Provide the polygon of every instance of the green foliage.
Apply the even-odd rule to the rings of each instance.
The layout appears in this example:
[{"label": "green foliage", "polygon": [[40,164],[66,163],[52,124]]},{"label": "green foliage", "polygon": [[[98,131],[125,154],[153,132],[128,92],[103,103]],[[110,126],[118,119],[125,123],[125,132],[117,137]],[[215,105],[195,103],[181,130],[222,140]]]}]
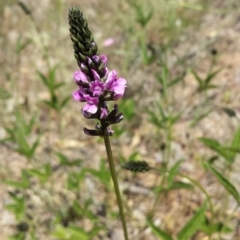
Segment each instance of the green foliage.
[{"label": "green foliage", "polygon": [[25,238],[25,233],[19,233],[12,236],[9,236],[9,240],[24,240]]},{"label": "green foliage", "polygon": [[226,162],[231,164],[234,163],[237,153],[240,153],[240,128],[238,128],[234,135],[230,145],[228,146],[223,145],[221,144],[217,141],[213,139],[207,138],[199,138],[199,140],[205,144],[208,147],[213,150],[218,154],[223,157],[226,161]]},{"label": "green foliage", "polygon": [[80,240],[78,239],[85,240],[90,240],[90,239],[87,232],[85,232],[82,228],[78,227],[73,227],[75,226],[69,227],[64,227],[60,225],[58,225],[52,235],[58,240]]},{"label": "green foliage", "polygon": [[46,164],[41,168],[43,169],[37,169],[35,168],[27,170],[27,173],[31,176],[38,178],[42,183],[46,183],[48,181],[52,174],[52,170],[50,164],[48,163]]},{"label": "green foliage", "polygon": [[180,160],[176,162],[168,172],[167,180],[168,186],[169,187],[173,184],[173,180],[176,175],[178,172],[180,166],[183,161],[184,160]]},{"label": "green foliage", "polygon": [[63,87],[66,84],[63,82],[57,83],[56,80],[56,71],[58,67],[58,65],[56,65],[49,71],[48,75],[44,75],[42,72],[38,71],[37,72],[38,75],[48,90],[50,95],[50,100],[46,100],[43,102],[51,108],[57,111],[61,111],[71,98],[69,95],[65,97],[62,101],[60,100],[59,99],[56,92],[59,88]]},{"label": "green foliage", "polygon": [[140,24],[142,28],[146,27],[146,26],[151,19],[153,15],[154,11],[154,9],[150,6],[148,4],[149,9],[147,13],[146,10],[146,8],[142,5],[138,3],[135,1],[130,1],[129,4],[134,8],[136,17],[136,21]]},{"label": "green foliage", "polygon": [[93,176],[99,179],[104,185],[108,190],[111,189],[111,176],[110,172],[108,168],[106,168],[105,161],[103,158],[100,163],[99,170],[89,169],[90,168],[85,168],[84,171],[89,173]]},{"label": "green foliage", "polygon": [[124,119],[126,119],[128,121],[132,121],[135,116],[136,118],[135,108],[136,104],[134,100],[135,99],[128,98],[130,99],[123,99],[119,104],[119,108],[123,114],[124,115]]},{"label": "green foliage", "polygon": [[147,223],[150,227],[154,234],[160,238],[158,239],[167,240],[173,240],[173,239],[170,234],[164,231],[158,227],[153,224],[153,222],[152,222],[149,220],[148,219]]},{"label": "green foliage", "polygon": [[[224,198],[232,195],[239,207],[240,199],[237,184],[230,180],[231,172],[235,167],[240,149],[240,128],[237,129],[229,143],[223,143],[225,139],[200,138],[204,148],[210,148],[215,154],[205,161],[204,169],[196,169],[200,173],[190,172],[186,175],[186,168],[181,167],[183,160],[175,161],[174,143],[179,141],[179,132],[174,135],[180,121],[190,121],[192,127],[197,128],[199,122],[213,112],[216,108],[231,117],[231,121],[240,120],[229,99],[223,104],[230,103],[224,107],[219,106],[207,93],[211,89],[215,89],[216,96],[222,97],[215,80],[222,68],[215,66],[215,56],[208,71],[201,74],[192,67],[196,57],[192,58],[192,52],[178,47],[186,36],[183,30],[188,25],[197,23],[211,1],[198,0],[192,3],[186,1],[166,0],[145,2],[132,0],[127,2],[121,2],[116,6],[135,14],[126,15],[126,31],[116,31],[121,35],[119,43],[128,42],[127,53],[117,50],[122,61],[130,60],[125,68],[126,75],[137,72],[146,71],[151,79],[155,77],[158,85],[152,94],[152,102],[145,102],[147,117],[152,126],[149,135],[156,133],[153,144],[146,141],[147,137],[141,135],[141,144],[136,146],[136,152],[128,153],[129,157],[120,156],[115,160],[127,168],[137,173],[130,174],[122,171],[120,175],[122,181],[128,181],[133,184],[142,184],[145,189],[145,175],[139,176],[138,172],[146,171],[157,179],[151,187],[152,193],[146,201],[150,203],[149,198],[155,202],[147,224],[157,238],[165,240],[182,240],[193,239],[199,230],[208,235],[208,239],[222,238],[221,233],[229,233],[234,231],[230,227],[230,220],[235,217],[234,213],[227,219],[221,220],[227,215],[225,205],[220,210],[213,208],[216,196],[211,197],[200,183],[203,179],[206,170],[210,171],[226,191]],[[98,212],[96,204],[110,206],[116,206],[112,196],[111,174],[105,160],[100,160],[98,170],[85,168],[86,160],[77,158],[73,160],[61,153],[62,149],[55,153],[56,159],[50,154],[58,144],[48,134],[52,135],[52,129],[49,129],[41,140],[41,128],[48,124],[40,109],[36,109],[42,122],[36,122],[36,114],[32,113],[31,104],[34,104],[34,109],[39,107],[32,101],[31,94],[37,97],[38,93],[31,90],[32,83],[28,84],[28,73],[33,64],[27,64],[26,60],[20,61],[25,53],[38,53],[39,60],[46,61],[49,70],[45,73],[41,70],[37,70],[37,75],[49,93],[49,99],[43,103],[58,113],[64,109],[70,98],[70,94],[61,96],[65,86],[64,82],[57,80],[59,65],[49,67],[57,52],[53,44],[61,49],[61,19],[62,10],[66,7],[64,1],[59,0],[54,2],[46,16],[50,15],[54,21],[44,21],[43,27],[35,22],[33,13],[29,6],[19,1],[18,5],[28,18],[24,19],[24,31],[32,30],[25,33],[18,29],[19,36],[12,44],[7,37],[4,41],[4,30],[1,34],[3,51],[1,58],[3,82],[0,94],[1,103],[8,107],[8,100],[14,100],[14,104],[20,105],[24,99],[23,107],[27,106],[25,114],[20,110],[14,111],[15,122],[6,126],[7,138],[0,140],[4,147],[12,149],[29,160],[19,176],[19,171],[8,171],[8,166],[3,165],[1,171],[2,183],[10,188],[8,201],[6,207],[17,218],[14,227],[14,235],[8,237],[12,240],[37,240],[44,227],[45,238],[66,239],[70,240],[104,238],[99,232],[107,234],[109,226],[105,218],[118,221],[119,213],[110,209],[105,215]],[[200,190],[206,197],[209,209],[204,204],[191,216],[189,221],[185,223],[176,238],[176,229],[165,228],[165,222],[159,227],[152,221],[162,203],[162,197],[168,198],[169,191],[177,191],[180,197],[186,194],[193,194]],[[126,125],[124,129],[121,125],[114,126],[114,136],[117,138],[127,130],[131,130],[140,117],[146,123],[141,101],[137,102],[133,99],[145,100],[143,96],[136,96],[120,101],[119,108],[123,114]],[[204,99],[204,104],[197,102],[197,108],[189,101],[178,104],[183,101],[181,92],[186,86],[184,79],[189,68],[197,84],[197,98]],[[101,198],[89,194],[83,184],[86,176],[96,179],[97,185],[102,184],[104,187]],[[191,155],[187,160],[198,164],[199,156],[198,149],[192,149],[194,139],[192,138],[182,145],[187,157],[190,149]],[[12,8],[1,9],[13,0],[0,2],[0,14],[4,13],[2,18],[10,20]],[[161,151],[162,162],[155,162],[154,167],[148,166],[157,151]],[[42,202],[42,209],[36,209],[31,194]],[[114,150],[124,155],[125,151],[121,152],[121,141],[115,142]],[[140,149],[144,143],[148,152],[146,162],[142,160],[145,150]],[[222,11],[227,14],[227,9],[219,9],[214,5],[215,9],[209,9],[208,13]],[[186,114],[177,106],[183,106],[193,110]],[[203,44],[204,52],[215,37]],[[56,138],[69,136],[67,126],[65,132]],[[41,42],[41,50],[35,43],[36,36]],[[132,209],[128,206],[128,220],[132,218],[131,213]],[[46,31],[49,26],[53,30],[53,36]],[[148,80],[140,77],[139,80],[148,85]],[[30,96],[22,93],[25,89],[31,92]],[[18,228],[22,224],[28,226],[25,230]],[[66,119],[62,116],[58,118],[55,123]],[[131,93],[134,93],[134,81],[131,85]],[[69,66],[61,62],[61,66],[67,66],[66,71],[69,71]],[[85,150],[80,146],[78,150],[83,154]],[[224,172],[216,164],[223,164]],[[228,8],[232,4],[236,8],[236,1],[232,1]],[[125,193],[126,203],[130,196]],[[72,120],[70,113],[67,125]],[[8,34],[16,31],[10,28]],[[159,93],[159,98],[155,98],[155,93]],[[4,125],[9,120],[3,118]],[[177,51],[184,55],[176,56]],[[188,204],[181,200],[184,207]],[[13,58],[19,61],[11,63]],[[222,205],[223,199],[217,199]],[[31,25],[26,22],[29,17]],[[109,9],[116,4],[108,5]],[[132,16],[136,19],[131,23]],[[102,196],[106,202],[101,202]],[[21,18],[16,11],[17,18]],[[117,19],[112,19],[114,24]],[[156,16],[157,22],[153,22]],[[32,33],[34,41],[30,37]],[[27,211],[33,211],[34,215]],[[182,218],[179,214],[176,218]],[[194,104],[196,99],[194,94]],[[164,149],[159,146],[164,145]],[[191,180],[190,175],[194,176]]]},{"label": "green foliage", "polygon": [[10,193],[9,195],[10,195],[12,201],[13,202],[7,205],[6,204],[6,209],[10,211],[15,214],[17,221],[22,220],[22,219],[24,215],[26,210],[25,197],[23,196],[18,196],[14,193]]},{"label": "green foliage", "polygon": [[17,146],[13,149],[17,152],[24,156],[29,160],[30,160],[34,157],[37,146],[38,147],[40,139],[40,135],[33,143],[29,143],[28,139],[29,135],[33,132],[33,128],[35,124],[35,115],[33,115],[29,122],[26,121],[23,116],[19,111],[15,111],[15,116],[16,120],[12,128],[5,127],[6,132],[8,133],[8,137],[6,138],[1,140],[1,142],[7,142],[9,141]]},{"label": "green foliage", "polygon": [[0,89],[0,99],[5,100],[10,98],[11,96],[11,94],[7,91],[1,88]]},{"label": "green foliage", "polygon": [[193,76],[194,74],[195,79],[198,83],[198,89],[196,89],[200,92],[205,91],[209,89],[215,88],[219,87],[217,85],[211,84],[211,82],[214,78],[222,69],[218,69],[218,70],[211,72],[208,73],[205,78],[201,78],[193,69],[192,72]]},{"label": "green foliage", "polygon": [[240,196],[235,186],[227,179],[218,171],[211,165],[207,163],[204,164],[207,166],[207,167],[214,175],[222,186],[227,190],[229,194],[233,196],[238,204],[240,204]]},{"label": "green foliage", "polygon": [[18,189],[26,189],[30,187],[29,176],[28,172],[26,171],[28,170],[22,170],[21,177],[20,181],[6,180],[4,182],[6,185],[14,187]]},{"label": "green foliage", "polygon": [[175,85],[179,83],[184,80],[186,74],[185,70],[183,73],[176,77],[172,79],[171,77],[170,79],[170,70],[165,63],[162,68],[161,73],[156,73],[155,76],[157,80],[162,87],[165,95],[166,93],[167,95],[167,89],[174,86]]},{"label": "green foliage", "polygon": [[18,37],[17,41],[16,48],[15,50],[18,55],[21,54],[21,53],[27,46],[31,44],[32,41],[29,39],[24,41],[22,40],[22,36],[21,36],[19,37]]},{"label": "green foliage", "polygon": [[204,203],[195,213],[191,218],[184,226],[180,231],[178,234],[178,240],[185,240],[190,239],[190,238],[200,227],[204,219],[204,215],[206,210],[206,204]]},{"label": "green foliage", "polygon": [[71,160],[66,157],[66,156],[59,152],[57,152],[55,153],[58,158],[59,158],[60,164],[62,166],[71,167],[75,166],[79,166],[82,162],[84,160],[78,159]]},{"label": "green foliage", "polygon": [[81,183],[85,176],[85,172],[83,171],[79,171],[81,172],[70,172],[68,173],[67,182],[67,188],[70,190],[74,190],[78,191],[80,186],[80,182]]},{"label": "green foliage", "polygon": [[226,226],[224,222],[218,222],[211,225],[210,224],[209,220],[205,215],[205,219],[204,221],[201,225],[199,229],[209,235],[215,233],[219,233],[221,232],[228,233],[232,232],[232,229],[227,226]]},{"label": "green foliage", "polygon": [[180,112],[176,114],[172,115],[173,114],[167,114],[164,110],[161,104],[156,104],[156,109],[154,110],[150,110],[146,109],[147,112],[149,116],[149,121],[157,127],[161,129],[165,129],[174,124],[178,121],[182,114],[182,112]]}]

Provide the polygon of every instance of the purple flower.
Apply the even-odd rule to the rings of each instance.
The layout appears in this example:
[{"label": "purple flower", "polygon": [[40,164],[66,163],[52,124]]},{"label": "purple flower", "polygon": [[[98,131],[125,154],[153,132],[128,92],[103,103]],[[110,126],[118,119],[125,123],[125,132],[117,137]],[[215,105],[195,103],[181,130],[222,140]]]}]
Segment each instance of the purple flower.
[{"label": "purple flower", "polygon": [[91,71],[93,75],[95,81],[100,81],[101,80],[99,75],[95,70],[91,69]]},{"label": "purple flower", "polygon": [[101,108],[101,112],[100,119],[104,119],[108,116],[108,112],[106,108]]},{"label": "purple flower", "polygon": [[73,75],[73,77],[76,83],[79,84],[88,83],[89,81],[89,79],[86,74],[81,71],[75,71]]},{"label": "purple flower", "polygon": [[116,100],[123,96],[123,95],[125,91],[126,84],[126,80],[123,78],[117,78],[117,73],[114,69],[113,71],[109,72],[106,82],[106,90],[113,93],[114,95],[114,100]]},{"label": "purple flower", "polygon": [[92,114],[96,113],[98,109],[99,98],[97,97],[92,97],[88,95],[87,96],[86,94],[85,99],[87,102],[87,103],[83,108],[82,110],[85,112]]},{"label": "purple flower", "polygon": [[86,97],[85,99],[86,94],[83,88],[81,87],[80,86],[78,90],[73,92],[72,94],[73,98],[77,101],[84,102],[86,102]]},{"label": "purple flower", "polygon": [[102,95],[104,90],[105,84],[103,82],[97,81],[92,82],[90,83],[90,87],[89,89],[91,92],[93,96],[98,96],[98,97]]},{"label": "purple flower", "polygon": [[107,39],[103,42],[103,44],[106,48],[107,47],[113,44],[114,43],[114,39],[113,38],[109,38]]},{"label": "purple flower", "polygon": [[107,62],[108,62],[106,55],[102,54],[101,56],[100,54],[100,59],[103,64],[105,64],[105,66],[107,66]]}]

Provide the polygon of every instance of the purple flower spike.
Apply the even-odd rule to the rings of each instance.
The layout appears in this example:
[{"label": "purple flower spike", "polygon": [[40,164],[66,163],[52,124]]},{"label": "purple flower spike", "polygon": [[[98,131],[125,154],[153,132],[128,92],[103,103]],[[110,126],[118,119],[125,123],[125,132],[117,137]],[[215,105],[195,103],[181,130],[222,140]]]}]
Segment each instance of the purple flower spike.
[{"label": "purple flower spike", "polygon": [[[123,114],[118,112],[118,108],[115,104],[113,109],[109,110],[107,105],[108,101],[113,101],[122,97],[125,91],[126,85],[126,79],[117,76],[117,70],[109,71],[108,66],[108,60],[106,55],[102,54],[103,55],[98,54],[98,48],[95,42],[92,34],[88,27],[88,24],[80,10],[73,6],[69,11],[70,36],[73,43],[74,53],[79,69],[73,73],[73,78],[79,88],[71,94],[75,100],[81,102],[85,102],[85,104],[81,111],[84,117],[88,119],[97,119],[98,122],[94,130],[84,128],[84,133],[91,136],[113,136],[113,131],[110,125],[118,123],[123,120]],[[109,39],[109,44],[112,44],[113,39]]]}]

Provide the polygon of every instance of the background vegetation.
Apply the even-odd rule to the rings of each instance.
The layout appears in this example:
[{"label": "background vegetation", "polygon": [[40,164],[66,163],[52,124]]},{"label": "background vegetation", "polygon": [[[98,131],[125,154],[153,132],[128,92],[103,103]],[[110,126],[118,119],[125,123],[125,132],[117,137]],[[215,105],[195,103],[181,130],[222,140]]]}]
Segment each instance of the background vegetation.
[{"label": "background vegetation", "polygon": [[[68,29],[68,8],[74,4],[84,12],[99,48],[99,52],[108,56],[110,69],[116,69],[128,82],[126,95],[119,105],[125,120],[114,129],[115,134],[112,138],[113,149],[126,212],[130,239],[152,240],[223,239],[235,240],[240,239],[240,196],[239,160],[240,144],[239,106],[240,66],[240,2],[236,0],[183,0],[116,1],[72,0],[57,0],[29,1],[4,0],[0,2],[0,84],[0,106],[1,110],[0,127],[0,192],[0,240],[47,239],[121,239],[122,233],[118,210],[108,167],[102,139],[89,137],[83,134],[82,128],[91,124],[83,118],[80,112],[82,105],[71,100],[71,92],[75,90],[71,74],[77,69]],[[130,161],[145,161],[154,169],[146,173],[133,173],[120,167]],[[105,41],[110,38],[114,42],[106,47]]]}]

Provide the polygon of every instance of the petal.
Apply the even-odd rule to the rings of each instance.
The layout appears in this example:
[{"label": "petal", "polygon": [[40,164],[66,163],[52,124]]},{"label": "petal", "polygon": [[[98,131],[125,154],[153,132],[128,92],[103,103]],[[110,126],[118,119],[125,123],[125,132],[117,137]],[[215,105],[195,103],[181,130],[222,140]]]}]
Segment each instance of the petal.
[{"label": "petal", "polygon": [[101,108],[101,110],[100,119],[104,119],[108,116],[108,112],[107,109],[103,108]]},{"label": "petal", "polygon": [[84,95],[85,95],[83,91],[81,89],[77,89],[79,90],[73,92],[72,95],[74,99],[74,100],[82,102],[86,102],[86,99]]},{"label": "petal", "polygon": [[104,40],[103,44],[106,48],[107,47],[113,44],[114,43],[114,39],[112,38],[107,38],[109,39]]},{"label": "petal", "polygon": [[86,82],[87,84],[88,80],[88,79],[86,75],[81,71],[75,71],[73,75],[73,77],[76,83],[81,82]]},{"label": "petal", "polygon": [[93,81],[95,82],[91,82],[90,85],[90,91],[92,92],[93,96],[101,96],[103,93],[105,86],[106,85],[102,82],[98,81]]},{"label": "petal", "polygon": [[92,74],[93,74],[95,82],[96,81],[100,81],[100,76],[99,75],[95,70],[91,69]]},{"label": "petal", "polygon": [[116,79],[117,73],[115,70],[113,70],[109,72],[108,75],[106,82],[106,83],[114,81]]},{"label": "petal", "polygon": [[100,59],[102,63],[107,64],[108,60],[106,56],[107,55],[102,54],[101,56],[100,54]]},{"label": "petal", "polygon": [[116,84],[122,85],[126,85],[127,82],[126,79],[122,78],[118,78],[116,82],[118,83]]},{"label": "petal", "polygon": [[95,105],[90,104],[86,104],[83,108],[83,111],[85,111],[89,113],[93,114],[97,112],[97,106]]},{"label": "petal", "polygon": [[100,59],[101,58],[97,55],[93,55],[95,56],[92,56],[93,61],[96,63],[98,63]]}]

